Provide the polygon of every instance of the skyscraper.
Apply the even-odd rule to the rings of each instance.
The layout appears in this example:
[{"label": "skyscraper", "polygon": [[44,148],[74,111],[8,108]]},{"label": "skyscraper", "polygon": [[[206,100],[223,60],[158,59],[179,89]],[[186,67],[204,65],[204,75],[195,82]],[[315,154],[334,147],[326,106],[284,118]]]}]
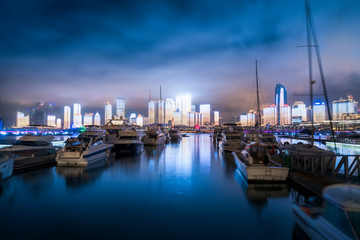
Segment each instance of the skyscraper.
[{"label": "skyscraper", "polygon": [[289,124],[291,124],[292,121],[291,116],[291,112],[292,110],[290,106],[286,104],[285,103],[282,107],[281,105],[280,112],[280,125]]},{"label": "skyscraper", "polygon": [[273,105],[268,106],[263,109],[263,114],[264,124],[270,124],[272,126],[276,125],[278,121],[277,120],[277,109],[276,105],[272,104]]},{"label": "skyscraper", "polygon": [[219,111],[214,111],[214,125],[219,125]]},{"label": "skyscraper", "polygon": [[117,98],[116,101],[116,114],[119,118],[121,117],[125,118],[125,99],[123,98]]},{"label": "skyscraper", "polygon": [[65,106],[64,109],[64,128],[69,129],[71,126],[71,107],[69,106]]},{"label": "skyscraper", "polygon": [[84,126],[94,125],[93,124],[93,113],[85,113],[84,118]]},{"label": "skyscraper", "polygon": [[152,124],[157,123],[156,114],[156,108],[157,102],[155,101],[149,101],[148,106],[148,118],[149,124]]},{"label": "skyscraper", "polygon": [[21,128],[27,126],[29,126],[29,115],[25,116],[25,114],[21,112],[17,112],[17,116],[16,123],[17,128]]},{"label": "skyscraper", "polygon": [[140,126],[141,127],[142,127],[144,123],[143,118],[141,114],[139,114],[136,119],[136,125]]},{"label": "skyscraper", "polygon": [[174,99],[170,98],[167,98],[165,104],[165,123],[169,123],[169,121],[173,121],[174,117],[174,113],[176,109],[176,105]]},{"label": "skyscraper", "polygon": [[47,118],[47,126],[57,127],[56,126],[56,116],[54,115],[48,115]]},{"label": "skyscraper", "polygon": [[105,104],[105,126],[112,118],[112,106],[108,100]]},{"label": "skyscraper", "polygon": [[315,102],[313,106],[313,110],[314,122],[322,122],[326,120],[326,113],[325,106],[325,102],[321,101],[317,101],[319,102]]},{"label": "skyscraper", "polygon": [[94,125],[96,125],[100,126],[101,124],[101,118],[99,113],[97,111],[94,117]]},{"label": "skyscraper", "polygon": [[165,123],[165,101],[163,100],[159,100],[158,103],[158,123],[162,124]]},{"label": "skyscraper", "polygon": [[287,104],[287,92],[285,88],[282,84],[276,84],[275,91],[275,104],[277,108],[277,124],[280,124],[280,109],[283,105]]},{"label": "skyscraper", "polygon": [[295,102],[292,106],[292,123],[298,123],[302,122],[307,121],[307,116],[306,105],[301,101],[295,101]]},{"label": "skyscraper", "polygon": [[78,128],[82,126],[82,122],[81,105],[76,103],[75,103],[73,109],[73,127]]},{"label": "skyscraper", "polygon": [[61,121],[62,123],[61,118],[57,118],[56,121],[56,127],[59,129],[61,129],[62,125],[61,127],[62,124]]},{"label": "skyscraper", "polygon": [[203,116],[204,125],[205,124],[210,124],[211,108],[210,104],[201,104],[200,107],[200,112]]},{"label": "skyscraper", "polygon": [[44,102],[43,101],[39,101],[41,102],[38,102],[36,107],[32,110],[30,118],[31,120],[31,124],[34,125],[46,125],[47,123],[47,115],[46,106]]},{"label": "skyscraper", "polygon": [[334,120],[341,120],[344,113],[345,114],[353,114],[357,113],[357,108],[358,102],[354,101],[352,96],[350,95],[349,94],[347,99],[343,99],[341,98],[338,100],[333,101],[333,116]]}]

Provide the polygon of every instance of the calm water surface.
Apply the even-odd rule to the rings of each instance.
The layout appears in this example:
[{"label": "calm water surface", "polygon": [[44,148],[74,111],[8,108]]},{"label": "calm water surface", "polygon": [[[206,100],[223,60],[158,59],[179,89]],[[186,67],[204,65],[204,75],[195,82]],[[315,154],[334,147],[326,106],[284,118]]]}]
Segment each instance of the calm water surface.
[{"label": "calm water surface", "polygon": [[106,166],[89,169],[52,167],[14,176],[0,184],[0,227],[1,239],[161,239],[291,239],[297,234],[291,206],[293,189],[285,184],[275,185],[247,184],[237,170],[232,156],[218,152],[208,134],[193,134],[177,143],[168,144],[162,147],[146,147],[142,153],[134,156],[111,156]]}]

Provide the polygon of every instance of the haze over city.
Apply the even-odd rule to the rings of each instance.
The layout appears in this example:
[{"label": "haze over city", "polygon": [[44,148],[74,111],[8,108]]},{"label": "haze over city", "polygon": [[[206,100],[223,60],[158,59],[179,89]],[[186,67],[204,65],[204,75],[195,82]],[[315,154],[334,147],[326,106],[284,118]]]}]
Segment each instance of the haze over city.
[{"label": "haze over city", "polygon": [[[255,72],[255,59],[259,60],[259,76],[262,92],[262,106],[274,103],[274,87],[279,82],[287,88],[289,105],[298,99],[307,102],[307,97],[295,97],[295,93],[306,93],[308,89],[307,50],[303,47],[306,43],[305,11],[303,1],[168,1],[163,0],[138,2],[134,1],[54,1],[20,1],[4,2],[0,4],[1,33],[0,76],[2,93],[0,99],[0,115],[6,123],[14,122],[16,111],[32,107],[40,100],[56,104],[61,110],[64,105],[71,105],[76,102],[82,104],[89,111],[102,111],[107,100],[114,104],[117,97],[126,98],[127,110],[146,114],[150,89],[154,100],[159,98],[159,85],[162,85],[164,98],[190,92],[194,104],[211,103],[225,118],[248,111],[255,103],[253,91]],[[350,94],[354,95],[355,100],[359,100],[360,78],[359,68],[360,56],[359,37],[360,5],[359,1],[313,1],[312,6],[329,94],[331,101]],[[315,80],[321,80],[315,74]],[[315,91],[319,91],[320,87],[315,87]]]}]

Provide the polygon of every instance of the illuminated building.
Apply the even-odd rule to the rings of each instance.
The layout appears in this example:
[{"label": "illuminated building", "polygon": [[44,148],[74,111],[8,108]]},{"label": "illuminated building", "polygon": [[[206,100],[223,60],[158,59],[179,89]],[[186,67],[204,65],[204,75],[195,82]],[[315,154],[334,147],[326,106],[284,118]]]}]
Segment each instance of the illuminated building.
[{"label": "illuminated building", "polygon": [[247,113],[242,113],[240,116],[240,124],[243,126],[248,126],[247,115]]},{"label": "illuminated building", "polygon": [[73,127],[76,128],[82,127],[82,122],[81,105],[79,104],[74,104],[73,111]]},{"label": "illuminated building", "polygon": [[100,126],[101,124],[101,118],[99,113],[97,111],[94,117],[94,125],[96,125]]},{"label": "illuminated building", "polygon": [[174,120],[173,125],[182,125],[182,113],[180,112],[174,112]]},{"label": "illuminated building", "polygon": [[177,112],[181,112],[181,124],[183,125],[187,125],[188,121],[188,113],[191,112],[191,95],[189,94],[184,94],[186,95],[181,95],[177,97],[176,98],[176,110]]},{"label": "illuminated building", "polygon": [[174,113],[176,109],[176,105],[174,99],[170,98],[167,98],[165,104],[165,123],[169,123],[169,121],[173,121],[174,115]]},{"label": "illuminated building", "polygon": [[158,123],[162,124],[165,123],[165,101],[163,100],[159,100],[158,103],[158,119],[157,123]]},{"label": "illuminated building", "polygon": [[313,106],[313,110],[314,122],[322,122],[326,120],[326,116],[325,103],[321,101],[322,102],[315,102]]},{"label": "illuminated building", "polygon": [[196,106],[195,105],[191,105],[191,112],[196,112]]},{"label": "illuminated building", "polygon": [[21,112],[17,112],[16,125],[17,128],[22,128],[28,126],[29,126],[30,120],[30,119],[29,115],[24,116],[26,115],[25,114]]},{"label": "illuminated building", "polygon": [[281,105],[280,112],[280,125],[289,124],[293,123],[292,122],[291,116],[291,112],[292,110],[290,106],[286,104],[285,103],[282,107]]},{"label": "illuminated building", "polygon": [[256,115],[256,111],[252,110],[250,110],[247,114],[247,126],[255,126]]},{"label": "illuminated building", "polygon": [[105,104],[105,126],[112,118],[112,106],[108,100]]},{"label": "illuminated building", "polygon": [[123,117],[121,118],[125,118],[125,99],[123,98],[117,98],[116,101],[116,114],[118,118]]},{"label": "illuminated building", "polygon": [[214,111],[214,125],[219,125],[219,119],[220,115],[219,117],[219,111]]},{"label": "illuminated building", "polygon": [[280,109],[283,105],[287,104],[287,92],[285,88],[282,84],[276,84],[275,91],[275,103],[277,110],[277,124],[280,124]]},{"label": "illuminated building", "polygon": [[59,130],[60,128],[61,130],[62,126],[61,118],[57,118],[56,121],[56,126]]},{"label": "illuminated building", "polygon": [[131,124],[136,124],[136,120],[137,118],[136,113],[131,113],[130,116],[129,120]]},{"label": "illuminated building", "polygon": [[136,125],[140,126],[141,128],[144,124],[144,120],[141,114],[139,114],[136,119]]},{"label": "illuminated building", "polygon": [[358,102],[354,101],[352,96],[350,95],[349,94],[347,99],[343,99],[341,98],[338,100],[333,101],[333,116],[334,120],[341,120],[343,115],[352,114],[356,114],[357,112],[357,108]]},{"label": "illuminated building", "polygon": [[85,113],[84,118],[84,126],[94,125],[93,124],[93,113]]},{"label": "illuminated building", "polygon": [[65,129],[69,129],[71,126],[71,107],[69,106],[65,106],[64,109],[64,127]]},{"label": "illuminated building", "polygon": [[56,126],[56,116],[54,115],[48,115],[47,118],[47,126],[57,127]]},{"label": "illuminated building", "polygon": [[210,104],[202,104],[198,107],[200,108],[200,112],[203,116],[204,125],[205,124],[210,124],[211,108]]},{"label": "illuminated building", "polygon": [[148,106],[148,112],[149,124],[153,124],[157,123],[156,114],[156,108],[157,102],[155,101],[149,101]]},{"label": "illuminated building", "polygon": [[298,123],[307,121],[307,114],[306,105],[301,101],[295,101],[295,102],[292,106],[292,123]]},{"label": "illuminated building", "polygon": [[269,106],[268,106],[263,109],[263,115],[264,123],[265,125],[269,124],[273,126],[276,125],[277,125],[277,115],[278,117],[277,110],[277,106],[273,104]]}]

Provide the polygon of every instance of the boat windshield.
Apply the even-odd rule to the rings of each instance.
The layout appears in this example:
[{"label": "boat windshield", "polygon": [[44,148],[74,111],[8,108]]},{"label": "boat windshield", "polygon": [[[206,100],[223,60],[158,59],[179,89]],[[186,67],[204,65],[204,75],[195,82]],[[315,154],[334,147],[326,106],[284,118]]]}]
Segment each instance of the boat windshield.
[{"label": "boat windshield", "polygon": [[135,140],[139,138],[136,136],[120,136],[119,139],[126,140],[126,139],[129,140]]},{"label": "boat windshield", "polygon": [[358,237],[360,237],[360,212],[347,212],[349,219]]},{"label": "boat windshield", "polygon": [[42,141],[19,141],[21,140],[17,141],[13,144],[15,145],[30,146],[48,146],[49,144],[49,143]]}]

